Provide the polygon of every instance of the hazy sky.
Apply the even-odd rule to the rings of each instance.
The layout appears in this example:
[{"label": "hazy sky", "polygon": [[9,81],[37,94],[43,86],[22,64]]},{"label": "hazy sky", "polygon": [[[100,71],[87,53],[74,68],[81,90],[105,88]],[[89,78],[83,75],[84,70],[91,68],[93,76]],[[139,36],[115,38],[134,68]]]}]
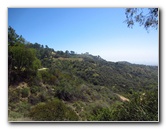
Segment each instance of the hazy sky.
[{"label": "hazy sky", "polygon": [[133,63],[151,65],[158,65],[158,49],[159,41],[158,30],[152,30],[148,33],[144,28],[139,26],[136,23],[132,29],[128,28],[125,22],[125,8],[42,8],[8,8],[8,25],[14,28],[17,34],[21,35],[28,41],[32,43],[36,42],[45,45],[56,50],[60,50],[65,51],[65,50],[74,51],[78,54],[88,52],[93,55],[99,55],[108,61],[114,61],[112,62],[121,61],[127,61]]}]

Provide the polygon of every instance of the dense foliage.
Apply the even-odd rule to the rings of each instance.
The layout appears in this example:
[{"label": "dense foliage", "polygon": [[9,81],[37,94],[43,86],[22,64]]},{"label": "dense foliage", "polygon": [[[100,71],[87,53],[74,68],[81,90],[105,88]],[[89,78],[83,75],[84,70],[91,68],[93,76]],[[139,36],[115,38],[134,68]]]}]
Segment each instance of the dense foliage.
[{"label": "dense foliage", "polygon": [[149,66],[133,64],[126,62],[109,62],[103,59],[99,56],[93,56],[87,52],[83,54],[77,54],[73,51],[56,51],[46,45],[45,47],[38,43],[31,43],[26,41],[23,37],[16,34],[13,28],[9,27],[8,32],[8,67],[9,83],[8,98],[9,104],[9,120],[36,121],[111,121],[158,121],[158,66]]},{"label": "dense foliage", "polygon": [[57,100],[50,101],[46,103],[39,103],[30,110],[30,116],[33,120],[42,121],[74,121],[78,120],[78,116],[76,114],[71,108],[68,107],[67,108],[65,104],[60,101],[61,100],[55,99]]}]

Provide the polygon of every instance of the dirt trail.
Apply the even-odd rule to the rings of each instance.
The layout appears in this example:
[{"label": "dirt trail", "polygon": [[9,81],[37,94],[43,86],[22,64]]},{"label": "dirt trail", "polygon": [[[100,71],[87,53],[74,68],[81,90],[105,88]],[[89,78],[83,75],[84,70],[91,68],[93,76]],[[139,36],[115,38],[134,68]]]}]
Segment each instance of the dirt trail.
[{"label": "dirt trail", "polygon": [[42,68],[40,69],[37,70],[40,71],[48,69],[49,68]]},{"label": "dirt trail", "polygon": [[126,98],[123,96],[116,93],[116,94],[123,102],[128,101],[128,102],[131,101],[127,98]]}]

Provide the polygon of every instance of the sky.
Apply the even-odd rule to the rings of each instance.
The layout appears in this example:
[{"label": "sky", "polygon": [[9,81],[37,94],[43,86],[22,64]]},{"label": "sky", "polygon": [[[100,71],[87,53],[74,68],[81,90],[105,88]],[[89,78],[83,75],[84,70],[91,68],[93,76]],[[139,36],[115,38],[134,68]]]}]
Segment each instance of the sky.
[{"label": "sky", "polygon": [[123,22],[126,20],[124,8],[8,8],[8,25],[15,29],[16,33],[23,36],[26,40],[32,43],[39,43],[43,45],[47,45],[49,48],[53,48],[55,51],[60,50],[64,51],[68,50],[70,51],[74,51],[78,54],[84,53],[88,52],[93,55],[99,55],[105,60],[114,62],[121,61],[127,61],[131,63],[139,64],[152,65],[158,65],[159,52],[159,37],[158,30],[153,29],[148,32],[142,27],[136,24],[134,25],[132,29],[127,27],[127,24]]}]

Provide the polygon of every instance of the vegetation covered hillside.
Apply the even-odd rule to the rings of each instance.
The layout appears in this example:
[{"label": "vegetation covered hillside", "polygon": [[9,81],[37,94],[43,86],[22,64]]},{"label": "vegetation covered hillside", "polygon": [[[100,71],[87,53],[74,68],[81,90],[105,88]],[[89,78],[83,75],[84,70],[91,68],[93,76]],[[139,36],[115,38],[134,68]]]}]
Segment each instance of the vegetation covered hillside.
[{"label": "vegetation covered hillside", "polygon": [[32,43],[28,42],[21,36],[17,35],[13,28],[9,27],[8,30],[8,104],[8,113],[9,121],[158,121],[158,66],[150,66],[133,64],[126,62],[109,62],[103,59],[99,56],[93,56],[87,52],[83,54],[77,54],[73,51],[56,51],[48,46],[44,46],[38,43]]}]

